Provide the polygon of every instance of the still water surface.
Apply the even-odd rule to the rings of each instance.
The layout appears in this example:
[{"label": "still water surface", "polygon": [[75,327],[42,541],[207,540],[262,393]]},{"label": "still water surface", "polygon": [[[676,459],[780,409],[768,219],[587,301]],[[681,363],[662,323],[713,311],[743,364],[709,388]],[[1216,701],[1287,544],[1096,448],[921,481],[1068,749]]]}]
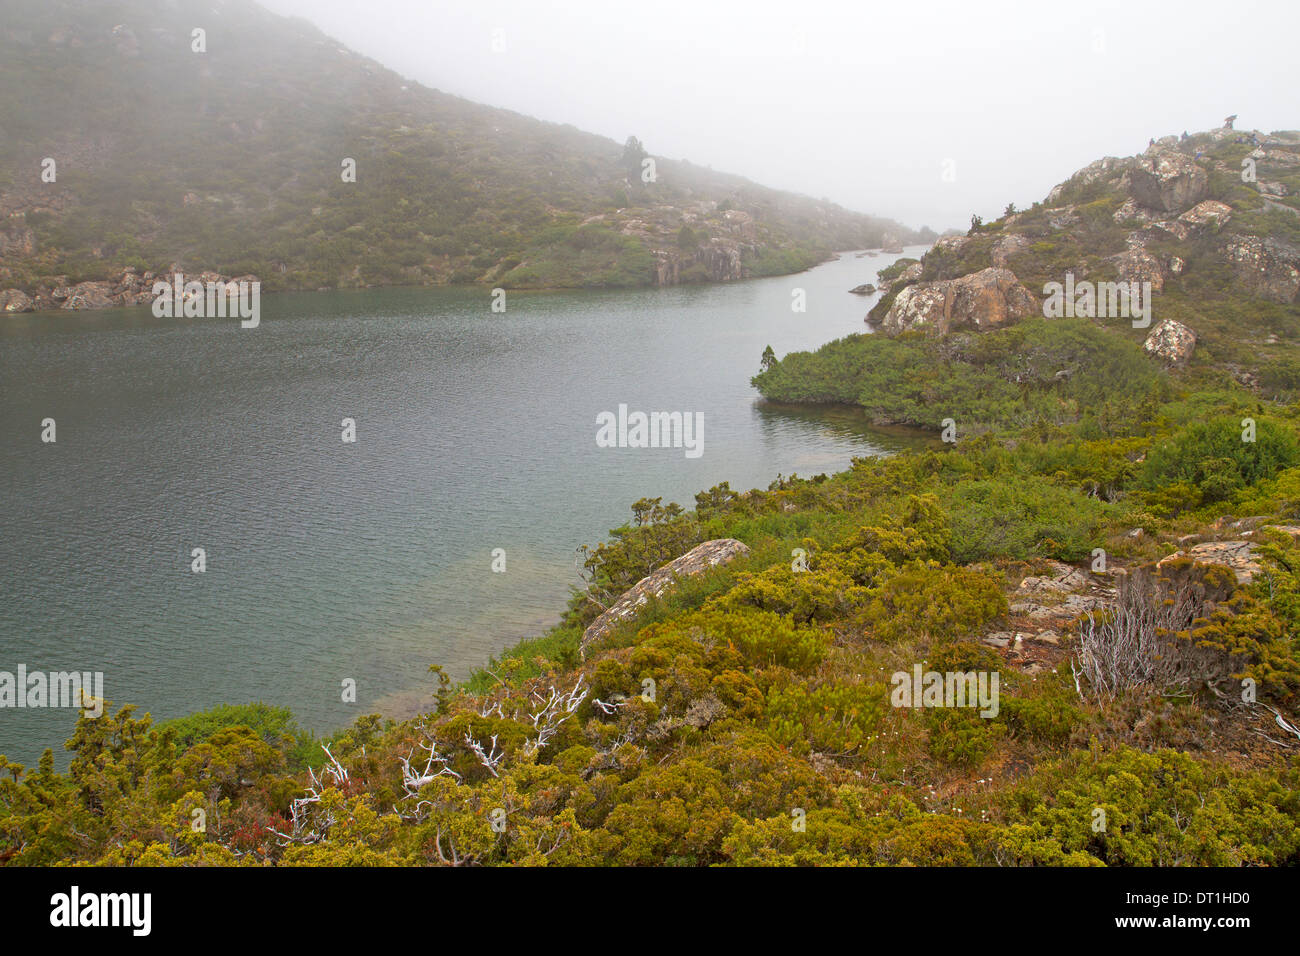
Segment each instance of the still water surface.
[{"label": "still water surface", "polygon": [[[103,670],[106,696],[166,719],[224,702],[264,701],[291,707],[303,725],[324,732],[367,712],[409,713],[429,698],[431,662],[461,678],[505,647],[554,623],[575,584],[574,550],[627,520],[629,503],[646,495],[693,505],[693,493],[725,480],[734,488],[765,487],[780,473],[806,475],[843,469],[853,456],[887,453],[915,440],[871,432],[851,410],[776,409],[762,405],[749,382],[768,343],[781,355],[860,331],[871,299],[847,293],[898,257],[845,255],[801,275],[712,286],[612,292],[510,293],[505,314],[492,313],[483,289],[413,289],[265,296],[260,328],[242,331],[237,320],[155,319],[147,308],[0,318],[0,670]],[[595,444],[597,414],[628,408],[704,413],[703,456],[689,459],[681,449],[605,449]],[[75,722],[72,711],[0,710],[0,753],[31,762],[45,746],[59,747]],[[206,549],[207,573],[190,572],[191,550]],[[40,422],[57,421],[57,443],[42,444]],[[344,417],[356,420],[356,444],[339,440]],[[341,681],[356,680],[357,703],[342,703]],[[794,288],[806,290],[807,313],[791,311]],[[490,571],[495,548],[506,550],[506,574]]]}]

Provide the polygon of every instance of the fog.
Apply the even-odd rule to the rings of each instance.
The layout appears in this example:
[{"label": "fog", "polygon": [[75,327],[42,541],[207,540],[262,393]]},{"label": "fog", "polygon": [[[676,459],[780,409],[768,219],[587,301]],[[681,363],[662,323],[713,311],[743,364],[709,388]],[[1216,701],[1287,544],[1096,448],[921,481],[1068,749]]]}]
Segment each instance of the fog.
[{"label": "fog", "polygon": [[1071,172],[1100,156],[1140,153],[1152,136],[1218,127],[1227,114],[1239,114],[1237,128],[1297,127],[1294,37],[1300,22],[1300,5],[1208,2],[979,3],[771,2],[764,0],[658,0],[641,4],[590,0],[265,0],[274,12],[305,17],[332,36],[410,78],[450,93],[623,140],[634,133],[653,154],[688,160],[918,226],[965,227],[972,212],[993,218],[1010,202],[1027,206]]}]

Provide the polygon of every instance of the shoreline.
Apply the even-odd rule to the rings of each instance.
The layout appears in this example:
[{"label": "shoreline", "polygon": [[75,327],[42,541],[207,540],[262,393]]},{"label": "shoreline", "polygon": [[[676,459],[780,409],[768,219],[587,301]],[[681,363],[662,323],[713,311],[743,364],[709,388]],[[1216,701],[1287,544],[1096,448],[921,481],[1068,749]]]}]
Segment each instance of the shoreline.
[{"label": "shoreline", "polygon": [[[746,276],[736,279],[664,284],[652,282],[635,285],[590,286],[586,285],[560,286],[497,286],[482,282],[463,283],[397,284],[263,290],[264,295],[341,293],[346,292],[379,292],[397,290],[465,289],[481,289],[490,292],[498,287],[507,292],[547,293],[637,291],[660,289],[721,286],[803,274],[849,254],[876,252],[880,255],[907,255],[903,253],[886,253],[877,249],[851,249],[832,250],[826,258],[793,272]],[[0,305],[0,315],[7,317],[22,315],[46,315],[66,313],[99,313],[150,306],[150,300],[130,303],[112,303],[107,305],[81,308],[68,308],[62,305],[52,308],[30,308],[15,309]],[[153,278],[142,280],[150,283],[179,272],[187,281],[204,281],[204,277],[217,277],[216,281],[228,282],[251,278],[260,282],[254,274],[230,277],[209,270],[193,273],[175,270],[164,272],[146,272],[142,274]],[[41,294],[19,286],[0,287],[0,297],[12,290],[34,301]],[[118,279],[90,279],[72,285],[71,289],[86,284],[111,284],[132,271],[129,267],[118,273]]]}]

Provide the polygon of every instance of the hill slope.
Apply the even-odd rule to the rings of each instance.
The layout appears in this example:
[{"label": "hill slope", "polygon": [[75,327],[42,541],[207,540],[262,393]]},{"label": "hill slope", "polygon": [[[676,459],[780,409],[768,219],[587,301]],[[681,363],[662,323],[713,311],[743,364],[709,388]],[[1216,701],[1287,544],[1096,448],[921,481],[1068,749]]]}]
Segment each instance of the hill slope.
[{"label": "hill slope", "polygon": [[[1089,390],[1095,350],[1139,346],[1143,377],[1163,362],[1174,366],[1178,381],[1200,384],[1234,382],[1256,397],[1285,405],[1300,394],[1300,133],[1220,130],[1180,139],[1168,136],[1137,157],[1099,159],[1055,188],[1043,202],[938,241],[918,264],[896,263],[882,279],[886,293],[866,317],[887,335],[849,337],[814,354],[791,355],[754,381],[765,397],[787,401],[826,401],[862,404],[879,421],[938,427],[937,407],[963,411],[968,431],[1024,421],[1026,401],[1058,426],[1074,422],[1102,397]],[[1074,311],[1089,323],[1068,343],[1073,322],[1056,329],[1045,308],[1052,282],[1063,286],[1069,283],[1150,283],[1150,325],[1136,325],[1124,316]],[[1013,341],[1020,350],[1032,341],[1041,353],[1015,360],[1004,353]],[[1092,397],[1080,404],[1081,389]]]},{"label": "hill slope", "polygon": [[[420,86],[349,50],[302,21],[285,19],[242,1],[170,4],[154,0],[117,0],[87,5],[64,0],[15,0],[0,33],[0,284],[36,292],[86,280],[114,279],[125,268],[256,273],[270,289],[484,281],[507,286],[615,286],[719,280],[796,271],[816,263],[833,250],[881,245],[887,234],[909,241],[916,235],[902,226],[681,162],[656,158],[655,182],[642,183],[638,153],[608,139],[473,103]],[[42,182],[42,160],[55,159],[55,182]],[[203,28],[206,53],[192,50],[194,28]],[[355,160],[355,182],[344,182],[343,160]]]}]

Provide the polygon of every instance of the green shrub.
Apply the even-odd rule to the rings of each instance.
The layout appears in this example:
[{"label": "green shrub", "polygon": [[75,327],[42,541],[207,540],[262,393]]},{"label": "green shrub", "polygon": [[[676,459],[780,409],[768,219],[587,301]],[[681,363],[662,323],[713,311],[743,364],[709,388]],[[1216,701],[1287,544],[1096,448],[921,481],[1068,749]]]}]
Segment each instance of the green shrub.
[{"label": "green shrub", "polygon": [[1219,418],[1212,422],[1195,422],[1169,440],[1157,444],[1148,456],[1141,474],[1141,482],[1149,491],[1175,482],[1187,482],[1199,489],[1203,502],[1229,501],[1237,492],[1274,476],[1281,470],[1300,462],[1300,445],[1291,429],[1264,417],[1255,422],[1255,441],[1244,440],[1245,427],[1240,419]]},{"label": "green shrub", "polygon": [[976,634],[988,623],[1006,614],[1008,607],[1000,582],[987,574],[959,566],[912,562],[888,579],[875,593],[870,603],[858,617],[859,623],[876,639],[891,642],[923,638],[951,641]]}]

